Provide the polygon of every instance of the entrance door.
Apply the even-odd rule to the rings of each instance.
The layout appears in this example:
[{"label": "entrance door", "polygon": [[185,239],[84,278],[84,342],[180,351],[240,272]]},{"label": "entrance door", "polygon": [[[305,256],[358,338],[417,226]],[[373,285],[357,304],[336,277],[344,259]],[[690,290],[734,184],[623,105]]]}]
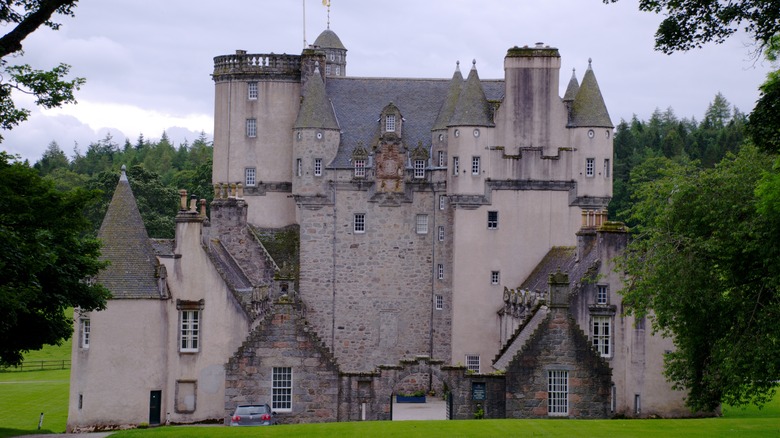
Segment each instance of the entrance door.
[{"label": "entrance door", "polygon": [[161,390],[150,391],[149,419],[149,425],[155,425],[160,424],[161,416]]}]

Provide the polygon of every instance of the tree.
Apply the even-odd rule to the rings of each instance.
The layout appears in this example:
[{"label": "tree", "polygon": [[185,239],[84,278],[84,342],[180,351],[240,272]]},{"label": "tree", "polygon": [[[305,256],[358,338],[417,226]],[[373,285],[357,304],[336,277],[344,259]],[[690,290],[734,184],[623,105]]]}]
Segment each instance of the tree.
[{"label": "tree", "polygon": [[[750,116],[747,126],[747,132],[755,144],[767,151],[780,152],[780,69],[769,73],[766,81],[760,88],[760,96]],[[778,56],[780,52],[780,34],[774,36],[770,43],[769,47],[765,52],[766,57],[777,69]]]},{"label": "tree", "polygon": [[67,103],[75,103],[74,91],[79,89],[85,82],[83,78],[65,79],[69,72],[70,66],[62,63],[48,71],[35,69],[26,64],[10,65],[4,57],[22,51],[22,41],[43,24],[55,30],[61,25],[50,20],[54,14],[72,16],[77,0],[0,0],[0,23],[6,25],[15,24],[10,31],[0,38],[0,129],[9,130],[28,118],[30,111],[16,106],[12,98],[12,91],[18,91],[35,96],[35,103],[45,108],[58,107]]},{"label": "tree", "polygon": [[87,236],[91,226],[82,213],[82,207],[95,200],[96,193],[78,189],[68,192],[59,192],[26,163],[15,161],[6,153],[0,151],[0,249],[0,314],[0,366],[20,364],[24,352],[41,348],[45,344],[58,344],[71,336],[73,323],[71,316],[64,314],[67,307],[78,307],[87,311],[103,309],[110,294],[107,288],[87,280],[97,275],[106,263],[99,261],[100,245],[99,240]]},{"label": "tree", "polygon": [[[709,42],[721,43],[741,28],[745,30],[758,45],[759,51],[768,46],[771,39],[780,29],[780,3],[774,0],[742,0],[726,1],[700,0],[639,0],[639,10],[665,15],[655,34],[655,49],[669,54],[675,51],[685,51],[700,47]],[[602,0],[606,3],[614,3],[619,0]]]},{"label": "tree", "polygon": [[693,410],[712,410],[724,402],[736,405],[751,403],[760,405],[772,399],[780,374],[780,268],[776,262],[780,257],[780,215],[766,215],[761,210],[761,205],[777,209],[775,204],[780,192],[776,174],[768,180],[765,198],[755,188],[771,170],[772,158],[751,146],[743,146],[738,155],[729,155],[714,168],[701,169],[691,162],[656,161],[640,167],[633,177],[637,186],[634,194],[635,204],[629,209],[637,231],[619,266],[630,274],[626,288],[622,292],[626,311],[641,317],[648,313],[652,318],[653,329],[673,339],[676,349],[665,357],[665,374],[676,388],[689,390],[686,402]]}]

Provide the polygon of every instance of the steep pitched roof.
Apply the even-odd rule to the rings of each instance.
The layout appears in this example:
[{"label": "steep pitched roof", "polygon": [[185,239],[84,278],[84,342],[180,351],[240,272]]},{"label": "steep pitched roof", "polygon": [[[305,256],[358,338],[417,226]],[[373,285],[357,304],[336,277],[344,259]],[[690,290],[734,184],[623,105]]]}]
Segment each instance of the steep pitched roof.
[{"label": "steep pitched roof", "polygon": [[347,50],[336,33],[329,29],[326,29],[318,36],[313,45],[321,48],[325,48],[340,49]]},{"label": "steep pitched roof", "polygon": [[157,261],[152,244],[145,228],[123,167],[122,174],[98,234],[103,243],[101,259],[110,261],[111,265],[98,275],[97,281],[111,290],[114,299],[160,299],[161,295],[157,283]]},{"label": "steep pitched roof", "polygon": [[475,62],[459,96],[454,113],[448,124],[450,126],[493,126],[491,110],[477,73]]},{"label": "steep pitched roof", "polygon": [[574,69],[572,69],[572,76],[570,80],[564,95],[563,100],[565,102],[570,102],[574,100],[580,88],[578,81],[576,77],[576,73]]},{"label": "steep pitched roof", "polygon": [[295,123],[294,128],[306,128],[339,129],[338,124],[327,96],[325,89],[325,85],[322,79],[319,69],[315,68],[314,73],[307,78],[303,86],[302,93],[303,100]]},{"label": "steep pitched roof", "polygon": [[439,111],[438,116],[432,128],[434,130],[438,130],[447,129],[447,126],[455,111],[459,96],[464,84],[463,83],[464,79],[459,68],[459,62],[454,73],[445,99]]},{"label": "steep pitched roof", "polygon": [[572,110],[570,126],[575,127],[605,127],[612,128],[613,126],[589,60],[589,66],[584,76],[579,90],[572,104]]}]

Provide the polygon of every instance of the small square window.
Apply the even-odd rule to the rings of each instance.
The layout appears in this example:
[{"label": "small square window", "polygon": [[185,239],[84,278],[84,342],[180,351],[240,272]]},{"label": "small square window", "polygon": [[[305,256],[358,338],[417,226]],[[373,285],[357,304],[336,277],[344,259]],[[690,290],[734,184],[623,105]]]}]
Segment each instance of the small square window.
[{"label": "small square window", "polygon": [[89,349],[90,345],[90,341],[91,323],[90,319],[80,319],[81,333],[81,349]]},{"label": "small square window", "polygon": [[438,167],[444,167],[446,163],[445,160],[445,155],[444,151],[438,151],[438,159],[437,164],[438,162]]},{"label": "small square window", "polygon": [[481,161],[479,156],[476,156],[472,157],[472,175],[479,175],[480,173],[480,163]]},{"label": "small square window", "polygon": [[487,228],[491,230],[494,230],[498,228],[498,212],[496,211],[488,211],[487,224]]},{"label": "small square window", "polygon": [[245,168],[245,186],[250,187],[252,187],[256,185],[256,170],[253,166],[249,168]]},{"label": "small square window", "polygon": [[458,176],[459,172],[459,157],[455,156],[454,158],[453,156],[453,176]]},{"label": "small square window", "polygon": [[252,118],[246,120],[246,133],[247,137],[254,138],[257,136],[257,130],[256,119]]},{"label": "small square window", "polygon": [[322,176],[322,159],[320,158],[315,158],[314,163],[314,175],[317,176]]},{"label": "small square window", "polygon": [[443,310],[443,302],[444,300],[443,295],[441,295],[437,294],[436,296],[435,294],[435,309],[438,310]]},{"label": "small square window", "polygon": [[353,227],[353,231],[356,233],[365,233],[365,213],[356,213],[355,215],[354,213]]},{"label": "small square window", "polygon": [[438,226],[438,240],[440,241],[444,241],[445,235],[445,231],[444,226]]},{"label": "small square window", "polygon": [[467,370],[476,373],[480,372],[480,355],[466,355],[466,364]]},{"label": "small square window", "polygon": [[354,165],[354,177],[357,178],[364,178],[366,174],[365,172],[366,160],[362,159],[355,159],[353,163]]},{"label": "small square window", "polygon": [[258,83],[256,82],[249,82],[248,85],[248,99],[251,100],[257,100],[258,98]]},{"label": "small square window", "polygon": [[386,116],[386,123],[385,130],[388,132],[394,132],[396,129],[396,119],[395,115],[391,114],[390,114]]},{"label": "small square window", "polygon": [[494,285],[498,285],[500,282],[500,272],[498,271],[491,271],[491,284]]},{"label": "small square window", "polygon": [[443,264],[438,264],[437,267],[437,277],[439,280],[443,280],[444,278],[444,268]]},{"label": "small square window", "polygon": [[419,179],[420,179],[425,177],[425,160],[414,160],[414,178]]},{"label": "small square window", "polygon": [[416,216],[416,233],[419,234],[427,234],[428,232],[428,215],[422,214],[420,214]]},{"label": "small square window", "polygon": [[292,409],[292,367],[272,367],[272,409],[277,411],[286,412],[290,412]]},{"label": "small square window", "polygon": [[606,285],[597,285],[597,291],[596,304],[598,304],[603,305],[608,303],[608,286]]},{"label": "small square window", "polygon": [[586,161],[586,176],[589,177],[593,177],[594,175],[595,159],[593,158],[587,158]]}]

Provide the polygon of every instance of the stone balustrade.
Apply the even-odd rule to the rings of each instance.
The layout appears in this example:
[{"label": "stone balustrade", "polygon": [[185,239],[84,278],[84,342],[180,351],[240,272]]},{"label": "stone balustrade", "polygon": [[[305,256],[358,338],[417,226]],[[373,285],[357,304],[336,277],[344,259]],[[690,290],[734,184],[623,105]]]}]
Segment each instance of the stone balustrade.
[{"label": "stone balustrade", "polygon": [[215,78],[220,75],[243,74],[299,74],[301,67],[301,58],[299,55],[275,54],[248,54],[242,50],[237,50],[235,54],[218,56],[214,58],[214,70],[213,75]]}]

